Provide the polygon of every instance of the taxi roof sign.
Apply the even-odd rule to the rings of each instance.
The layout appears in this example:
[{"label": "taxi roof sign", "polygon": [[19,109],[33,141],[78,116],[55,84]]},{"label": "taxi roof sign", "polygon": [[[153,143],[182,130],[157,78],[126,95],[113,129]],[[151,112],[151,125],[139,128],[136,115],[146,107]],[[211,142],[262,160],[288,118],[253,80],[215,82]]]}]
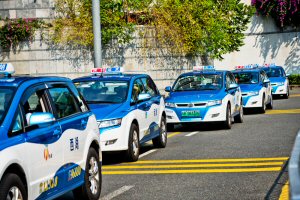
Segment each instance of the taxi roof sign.
[{"label": "taxi roof sign", "polygon": [[267,63],[262,66],[264,67],[275,67],[276,66],[275,63],[270,63],[272,64],[269,63]]},{"label": "taxi roof sign", "polygon": [[118,74],[124,72],[124,68],[122,67],[105,67],[101,68],[95,68],[91,69],[91,74],[97,75],[98,74]]},{"label": "taxi roof sign", "polygon": [[7,75],[5,76],[11,75],[15,73],[15,70],[12,64],[11,63],[7,63],[3,64],[5,63],[0,63],[0,74],[2,74]]},{"label": "taxi roof sign", "polygon": [[211,70],[215,70],[214,66],[194,66],[193,69],[193,71],[198,71]]},{"label": "taxi roof sign", "polygon": [[237,70],[246,69],[253,69],[258,68],[259,65],[257,64],[251,64],[247,65],[243,65],[235,66],[236,71]]}]

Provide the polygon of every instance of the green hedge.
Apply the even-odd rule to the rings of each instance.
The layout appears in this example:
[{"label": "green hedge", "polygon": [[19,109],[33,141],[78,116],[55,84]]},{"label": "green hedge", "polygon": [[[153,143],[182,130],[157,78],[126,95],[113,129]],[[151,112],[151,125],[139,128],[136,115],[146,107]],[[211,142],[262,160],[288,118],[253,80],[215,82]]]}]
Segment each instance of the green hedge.
[{"label": "green hedge", "polygon": [[300,74],[295,74],[291,75],[287,78],[289,78],[289,84],[292,85],[300,85]]}]

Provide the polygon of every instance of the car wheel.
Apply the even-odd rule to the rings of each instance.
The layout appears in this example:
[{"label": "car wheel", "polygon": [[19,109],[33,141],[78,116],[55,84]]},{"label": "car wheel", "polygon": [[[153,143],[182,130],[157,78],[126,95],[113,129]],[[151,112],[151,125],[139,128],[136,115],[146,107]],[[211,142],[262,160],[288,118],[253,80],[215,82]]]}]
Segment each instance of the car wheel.
[{"label": "car wheel", "polygon": [[267,105],[266,107],[269,109],[273,109],[273,98],[271,94],[270,99],[270,101]]},{"label": "car wheel", "polygon": [[224,127],[227,129],[231,129],[232,125],[232,121],[231,110],[229,103],[227,106],[226,113],[226,121],[224,123]]},{"label": "car wheel", "polygon": [[22,181],[18,175],[11,173],[7,173],[3,178],[0,184],[0,200],[27,200],[27,196],[26,189]]},{"label": "car wheel", "polygon": [[167,132],[166,119],[162,116],[161,120],[160,131],[159,136],[155,138],[152,140],[154,147],[159,148],[165,148],[167,143]]},{"label": "car wheel", "polygon": [[243,123],[244,121],[244,120],[243,105],[242,107],[243,104],[241,100],[241,105],[239,110],[239,114],[237,116],[236,115],[234,119],[235,121],[235,122],[239,123]]},{"label": "car wheel", "polygon": [[81,186],[73,190],[74,198],[79,200],[80,199],[98,200],[100,198],[102,181],[101,166],[100,162],[99,161],[99,156],[97,152],[94,148],[90,148],[88,154],[87,158],[86,163],[84,178],[84,184]]},{"label": "car wheel", "polygon": [[137,161],[138,159],[140,150],[139,137],[138,132],[139,134],[138,127],[134,124],[132,124],[130,130],[128,142],[128,149],[126,153],[127,158],[129,162]]},{"label": "car wheel", "polygon": [[260,113],[265,113],[266,110],[265,97],[263,94],[262,103],[262,107],[260,109]]},{"label": "car wheel", "polygon": [[167,123],[167,130],[170,132],[174,131],[175,127],[175,124],[169,123]]}]

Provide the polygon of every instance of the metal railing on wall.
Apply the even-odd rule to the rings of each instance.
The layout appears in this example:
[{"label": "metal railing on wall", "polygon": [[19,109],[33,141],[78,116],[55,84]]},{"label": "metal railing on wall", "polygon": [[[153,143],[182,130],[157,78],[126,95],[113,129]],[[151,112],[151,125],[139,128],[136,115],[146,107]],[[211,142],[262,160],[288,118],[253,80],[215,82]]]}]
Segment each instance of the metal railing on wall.
[{"label": "metal railing on wall", "polygon": [[293,200],[300,200],[300,131],[299,129],[291,155],[289,162],[289,167],[288,169],[289,173],[290,191],[290,199]]}]

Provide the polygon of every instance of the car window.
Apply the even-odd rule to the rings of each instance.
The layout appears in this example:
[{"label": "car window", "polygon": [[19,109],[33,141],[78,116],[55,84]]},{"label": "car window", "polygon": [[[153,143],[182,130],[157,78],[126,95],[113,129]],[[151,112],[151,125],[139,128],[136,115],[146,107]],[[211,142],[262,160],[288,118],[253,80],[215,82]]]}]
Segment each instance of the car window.
[{"label": "car window", "polygon": [[22,132],[23,128],[22,119],[21,113],[19,108],[18,107],[16,118],[15,118],[13,123],[12,124],[10,136],[12,136],[16,135],[21,132]]},{"label": "car window", "polygon": [[50,88],[49,91],[50,96],[52,99],[55,106],[56,111],[58,119],[62,118],[67,117],[73,114],[80,112],[78,103],[76,101],[75,97],[70,91],[67,87],[58,87],[56,88]]},{"label": "car window", "polygon": [[4,119],[8,109],[10,106],[12,99],[12,98],[14,94],[14,89],[12,88],[4,87],[0,87],[0,123],[2,123],[3,119]]},{"label": "car window", "polygon": [[145,90],[142,82],[141,79],[138,79],[134,81],[133,87],[132,91],[131,102],[137,102],[139,94],[147,93],[146,92]]},{"label": "car window", "polygon": [[235,78],[237,83],[240,84],[257,84],[258,82],[259,77],[259,73],[257,72],[236,72],[238,73],[234,73]]},{"label": "car window", "polygon": [[222,88],[222,81],[223,81],[221,72],[216,74],[197,74],[180,76],[176,81],[173,87],[173,91],[187,91],[206,90],[218,90]]},{"label": "car window", "polygon": [[157,91],[156,87],[154,83],[149,77],[147,79],[146,77],[141,79],[143,83],[146,93],[150,94],[151,96],[155,96],[157,95]]},{"label": "car window", "polygon": [[45,89],[31,88],[26,91],[24,96],[23,97],[21,102],[21,106],[24,112],[25,126],[26,127],[30,126],[30,117],[32,113],[39,112],[50,112],[45,98]]},{"label": "car window", "polygon": [[75,85],[79,91],[85,99],[87,103],[93,104],[100,103],[120,103],[124,102],[127,98],[128,88],[129,88],[128,83],[128,81],[83,81],[81,82],[76,82]]}]

